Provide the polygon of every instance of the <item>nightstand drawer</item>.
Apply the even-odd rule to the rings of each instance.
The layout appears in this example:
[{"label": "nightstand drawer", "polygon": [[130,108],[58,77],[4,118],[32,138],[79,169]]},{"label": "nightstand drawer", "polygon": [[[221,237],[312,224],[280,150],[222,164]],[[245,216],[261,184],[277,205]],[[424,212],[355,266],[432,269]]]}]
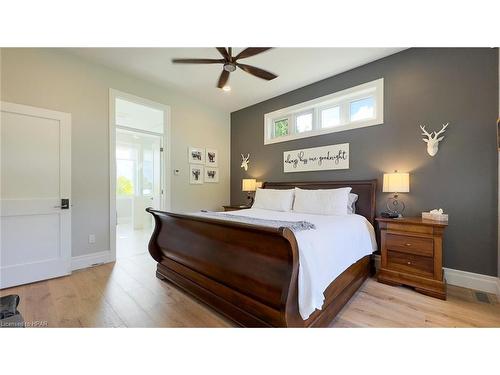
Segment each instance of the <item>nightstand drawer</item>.
[{"label": "nightstand drawer", "polygon": [[400,252],[418,255],[428,257],[434,257],[434,242],[432,238],[420,237],[387,233],[385,239],[385,245],[388,250],[392,250]]},{"label": "nightstand drawer", "polygon": [[424,276],[428,276],[432,277],[434,272],[434,262],[433,258],[421,256],[389,250],[387,250],[387,268],[392,270],[397,271],[418,275]]}]

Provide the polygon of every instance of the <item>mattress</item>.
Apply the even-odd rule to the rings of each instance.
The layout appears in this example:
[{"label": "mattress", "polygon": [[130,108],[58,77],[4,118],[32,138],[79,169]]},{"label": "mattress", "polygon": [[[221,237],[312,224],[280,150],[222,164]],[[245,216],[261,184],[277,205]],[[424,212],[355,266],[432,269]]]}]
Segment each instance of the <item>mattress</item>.
[{"label": "mattress", "polygon": [[365,217],[356,214],[342,215],[318,215],[290,212],[283,212],[252,208],[244,210],[232,211],[230,215],[234,215],[269,220],[292,221],[305,221],[314,224],[314,229],[298,231],[294,233],[297,241],[299,253],[298,298],[300,315],[305,320],[317,309],[321,310],[325,298],[324,293],[331,282],[350,266],[365,256],[373,253],[377,248],[374,229],[370,222]]}]

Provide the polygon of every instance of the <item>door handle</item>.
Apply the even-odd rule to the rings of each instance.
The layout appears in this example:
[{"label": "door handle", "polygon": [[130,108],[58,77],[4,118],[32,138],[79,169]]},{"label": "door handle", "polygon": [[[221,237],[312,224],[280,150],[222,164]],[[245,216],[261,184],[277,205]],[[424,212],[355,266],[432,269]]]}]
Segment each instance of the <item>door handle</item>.
[{"label": "door handle", "polygon": [[67,209],[69,209],[70,205],[69,204],[69,200],[70,199],[65,198],[61,199],[61,205],[59,206],[54,206],[54,208]]}]

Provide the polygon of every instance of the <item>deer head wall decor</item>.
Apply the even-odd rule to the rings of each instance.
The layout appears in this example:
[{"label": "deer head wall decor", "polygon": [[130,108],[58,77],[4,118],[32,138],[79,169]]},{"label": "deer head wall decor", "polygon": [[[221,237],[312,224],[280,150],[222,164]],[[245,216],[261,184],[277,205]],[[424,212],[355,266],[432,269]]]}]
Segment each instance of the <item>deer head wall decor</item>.
[{"label": "deer head wall decor", "polygon": [[435,132],[430,133],[425,130],[425,124],[424,126],[420,125],[420,127],[422,131],[422,135],[427,136],[427,138],[423,138],[422,140],[427,143],[427,151],[430,156],[434,156],[437,154],[438,150],[438,146],[439,142],[443,140],[444,136],[437,138],[440,134],[444,133],[449,123],[447,123],[442,125],[442,129],[438,132],[434,131]]},{"label": "deer head wall decor", "polygon": [[246,157],[242,154],[241,153],[242,160],[241,164],[241,168],[242,168],[246,171],[248,171],[248,167],[250,154],[246,155],[248,156]]}]

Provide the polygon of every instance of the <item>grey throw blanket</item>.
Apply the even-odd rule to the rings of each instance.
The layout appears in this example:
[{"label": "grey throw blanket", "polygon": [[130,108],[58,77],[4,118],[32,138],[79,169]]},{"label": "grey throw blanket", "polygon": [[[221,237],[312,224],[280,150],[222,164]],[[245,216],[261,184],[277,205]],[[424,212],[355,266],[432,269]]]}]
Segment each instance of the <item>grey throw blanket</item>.
[{"label": "grey throw blanket", "polygon": [[297,232],[305,230],[316,229],[315,225],[309,222],[305,221],[292,221],[272,220],[248,217],[225,213],[226,212],[209,212],[203,211],[193,215],[204,217],[222,219],[234,222],[259,225],[268,227],[277,228],[284,227],[288,228],[294,232]]}]

